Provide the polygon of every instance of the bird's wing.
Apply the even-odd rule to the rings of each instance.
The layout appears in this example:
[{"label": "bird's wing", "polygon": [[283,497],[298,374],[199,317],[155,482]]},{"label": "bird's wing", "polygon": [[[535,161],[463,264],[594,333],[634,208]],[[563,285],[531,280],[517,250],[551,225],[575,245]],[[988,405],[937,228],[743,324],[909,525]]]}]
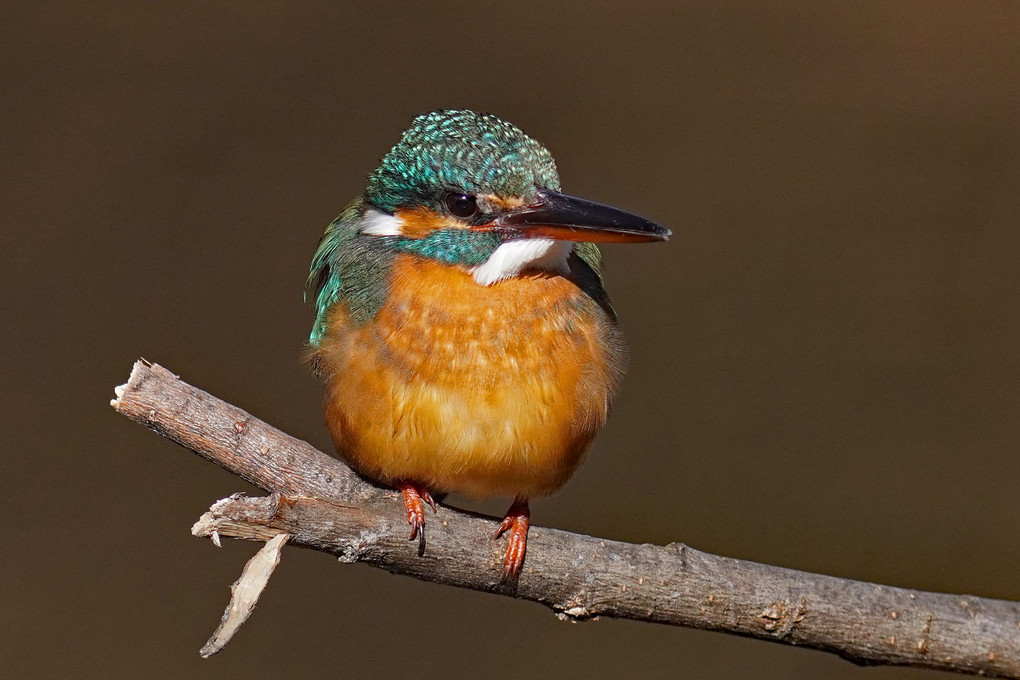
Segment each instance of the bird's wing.
[{"label": "bird's wing", "polygon": [[601,272],[603,261],[601,252],[596,244],[592,242],[575,242],[574,247],[574,251],[593,271],[599,277],[600,283],[602,279]]},{"label": "bird's wing", "polygon": [[336,304],[343,304],[356,323],[366,323],[385,302],[388,275],[393,255],[382,248],[376,239],[359,234],[359,229],[364,213],[364,204],[359,198],[347,206],[339,216],[328,226],[319,243],[312,260],[305,290],[306,301],[310,298],[315,308],[316,319],[308,342],[316,348],[326,333],[329,312]]},{"label": "bird's wing", "polygon": [[601,252],[595,243],[589,242],[575,242],[573,249],[573,257],[580,261],[571,264],[571,270],[576,278],[581,289],[599,305],[612,320],[616,321],[616,313],[604,288],[604,283],[601,271],[603,263]]}]

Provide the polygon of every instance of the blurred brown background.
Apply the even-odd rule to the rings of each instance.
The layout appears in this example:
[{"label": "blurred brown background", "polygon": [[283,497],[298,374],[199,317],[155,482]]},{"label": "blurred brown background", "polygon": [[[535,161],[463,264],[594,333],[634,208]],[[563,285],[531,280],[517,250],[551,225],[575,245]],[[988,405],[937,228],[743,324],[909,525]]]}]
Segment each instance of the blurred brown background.
[{"label": "blurred brown background", "polygon": [[937,674],[903,669],[861,669],[828,655],[717,634],[616,621],[569,625],[536,605],[417,582],[289,549],[257,612],[224,653],[205,662],[196,653],[219,619],[230,584],[256,546],[231,542],[219,551],[187,530],[211,501],[246,487],[241,481],[114,414],[107,403],[139,355],[160,362],[190,381],[327,450],[319,387],[298,360],[312,317],[300,298],[306,268],[319,235],[416,113],[444,106],[497,112],[551,147],[569,192],[629,208],[673,227],[675,238],[664,246],[607,248],[609,285],[633,349],[633,366],[610,423],[583,469],[559,495],[533,504],[536,522],[629,541],[680,542],[721,554],[882,583],[1020,599],[1020,424],[1020,287],[1016,270],[1020,251],[1020,2],[804,2],[566,3],[172,3],[6,3],[0,21],[3,376],[5,550],[0,551],[0,665],[11,678],[378,678],[404,674],[453,677],[926,678]]}]

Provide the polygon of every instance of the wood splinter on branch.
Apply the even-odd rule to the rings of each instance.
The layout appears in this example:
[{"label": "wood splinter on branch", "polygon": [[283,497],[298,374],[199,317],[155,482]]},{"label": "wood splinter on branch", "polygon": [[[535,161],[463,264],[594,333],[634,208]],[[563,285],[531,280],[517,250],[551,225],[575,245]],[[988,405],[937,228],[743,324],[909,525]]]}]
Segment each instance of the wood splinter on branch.
[{"label": "wood splinter on branch", "polygon": [[[579,620],[608,616],[715,630],[831,652],[859,664],[907,665],[994,677],[1020,679],[1020,603],[891,587],[716,556],[677,543],[664,546],[630,544],[534,526],[529,534],[527,562],[515,588],[500,586],[501,543],[490,540],[499,520],[442,506],[430,527],[428,551],[419,558],[416,543],[406,541],[406,521],[398,493],[367,484],[341,462],[184,382],[162,367],[138,361],[127,383],[115,389],[114,409],[271,493],[266,497],[233,496],[216,502],[192,530],[217,542],[220,536],[268,542],[244,572],[261,572],[265,578],[250,583],[261,593],[285,543],[327,552],[346,562],[362,562],[428,581],[497,593],[546,604],[564,619]],[[241,600],[237,583],[223,623],[201,652],[205,656],[219,651],[250,611],[258,597]]]},{"label": "wood splinter on branch", "polygon": [[[222,650],[250,615],[275,568],[279,563],[281,550],[289,537],[286,533],[279,533],[271,538],[246,564],[241,575],[231,587],[231,597],[220,624],[199,653],[205,659]],[[212,535],[215,542],[217,535],[213,529]],[[197,523],[193,533],[198,529]]]}]

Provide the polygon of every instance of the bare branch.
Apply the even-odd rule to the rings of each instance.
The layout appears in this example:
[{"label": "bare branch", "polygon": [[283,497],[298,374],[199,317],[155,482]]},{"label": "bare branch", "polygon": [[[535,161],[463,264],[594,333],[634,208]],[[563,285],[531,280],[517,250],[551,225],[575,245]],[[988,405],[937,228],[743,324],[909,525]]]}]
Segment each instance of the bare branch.
[{"label": "bare branch", "polygon": [[716,630],[832,652],[857,663],[906,665],[1006,678],[1020,678],[1020,603],[891,587],[715,556],[678,543],[665,546],[627,544],[535,526],[529,535],[527,562],[515,590],[499,587],[502,543],[490,540],[498,521],[444,506],[429,525],[428,551],[419,558],[415,544],[406,540],[407,528],[398,494],[366,483],[339,461],[188,384],[161,367],[137,361],[127,384],[117,388],[114,409],[274,494],[264,498],[233,497],[219,502],[192,529],[197,535],[265,540],[288,533],[288,543],[331,553],[344,562],[363,562],[424,580],[499,593],[543,603],[563,617],[577,620],[609,616]]}]

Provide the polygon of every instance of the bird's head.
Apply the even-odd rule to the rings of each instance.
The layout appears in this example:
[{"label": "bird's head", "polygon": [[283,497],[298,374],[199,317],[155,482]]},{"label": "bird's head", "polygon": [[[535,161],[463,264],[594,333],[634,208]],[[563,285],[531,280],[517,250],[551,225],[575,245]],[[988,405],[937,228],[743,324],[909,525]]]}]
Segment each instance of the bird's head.
[{"label": "bird's head", "polygon": [[665,240],[671,234],[667,229],[632,213],[559,193],[560,183],[554,159],[545,147],[516,127],[492,115],[463,110],[439,110],[418,116],[369,179],[364,196],[365,211],[358,231],[381,239],[388,247],[468,268],[477,282],[486,286],[529,269],[564,270],[574,242],[640,242]]}]

